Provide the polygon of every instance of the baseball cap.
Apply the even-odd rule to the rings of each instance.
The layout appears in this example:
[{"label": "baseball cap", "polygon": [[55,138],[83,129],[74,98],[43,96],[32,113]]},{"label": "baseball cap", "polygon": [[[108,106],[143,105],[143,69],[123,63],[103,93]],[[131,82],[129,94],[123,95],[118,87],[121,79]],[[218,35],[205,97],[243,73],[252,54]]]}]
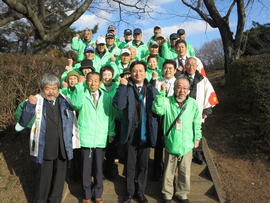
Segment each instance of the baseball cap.
[{"label": "baseball cap", "polygon": [[107,33],[106,36],[106,38],[115,38],[115,35],[112,33]]},{"label": "baseball cap", "polygon": [[128,29],[127,29],[125,31],[124,29],[124,34],[127,35],[132,35],[132,30]]},{"label": "baseball cap", "polygon": [[114,25],[110,25],[107,30],[116,30],[116,27]]},{"label": "baseball cap", "polygon": [[158,42],[154,41],[151,41],[149,45],[149,47],[155,46],[159,47],[159,46]]},{"label": "baseball cap", "polygon": [[124,54],[125,53],[129,53],[127,54],[131,55],[131,53],[129,49],[122,49],[120,55]]},{"label": "baseball cap", "polygon": [[134,29],[133,33],[136,34],[141,34],[142,32],[140,28],[135,28],[137,29]]},{"label": "baseball cap", "polygon": [[93,46],[89,45],[85,47],[84,52],[91,51],[95,52],[95,48]]},{"label": "baseball cap", "polygon": [[154,31],[156,29],[161,29],[161,26],[157,25],[154,27]]},{"label": "baseball cap", "polygon": [[106,44],[105,38],[100,36],[100,37],[97,38],[96,43],[97,44]]},{"label": "baseball cap", "polygon": [[162,34],[159,34],[155,35],[155,40],[159,38],[161,38],[165,39],[165,36]]},{"label": "baseball cap", "polygon": [[177,33],[179,36],[185,34],[185,30],[183,29],[179,29],[177,32]]},{"label": "baseball cap", "polygon": [[175,39],[179,38],[179,35],[177,33],[173,33],[170,35],[170,39]]}]

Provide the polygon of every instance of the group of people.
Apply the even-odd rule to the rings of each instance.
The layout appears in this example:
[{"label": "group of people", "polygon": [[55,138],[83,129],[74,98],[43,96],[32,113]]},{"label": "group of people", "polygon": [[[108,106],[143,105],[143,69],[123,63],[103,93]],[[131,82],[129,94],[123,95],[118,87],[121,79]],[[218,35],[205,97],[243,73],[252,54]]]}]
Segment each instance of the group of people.
[{"label": "group of people", "polygon": [[[30,139],[30,154],[34,164],[34,202],[61,202],[62,193],[68,165],[74,168],[72,176],[74,182],[82,182],[84,193],[83,203],[90,203],[92,199],[97,203],[103,203],[103,175],[110,180],[115,179],[112,171],[114,160],[118,158],[124,159],[125,169],[126,195],[121,203],[129,203],[132,198],[137,198],[140,203],[148,203],[147,199],[144,194],[147,182],[150,148],[155,148],[154,169],[151,180],[156,181],[162,178],[162,191],[164,203],[169,203],[174,195],[183,203],[189,203],[187,195],[190,191],[190,170],[192,160],[199,164],[205,164],[201,143],[202,134],[201,126],[205,119],[212,114],[212,109],[218,102],[214,89],[207,78],[201,61],[195,55],[194,49],[185,39],[185,30],[181,29],[170,35],[169,39],[162,34],[161,26],[154,26],[154,34],[146,45],[141,41],[142,35],[141,29],[125,29],[123,42],[116,35],[116,26],[109,25],[107,35],[98,37],[95,43],[92,39],[92,34],[90,30],[85,30],[83,39],[77,34],[72,41],[72,49],[78,51],[78,63],[73,66],[73,60],[68,58],[68,64],[60,80],[56,77],[51,75],[44,76],[41,81],[41,93],[37,95],[32,95],[18,106],[15,115],[15,130],[20,131],[27,127],[31,128]],[[176,191],[174,191],[174,173],[178,166],[178,177]],[[105,168],[101,167],[106,156]],[[163,148],[165,148],[165,156],[163,161]]]}]

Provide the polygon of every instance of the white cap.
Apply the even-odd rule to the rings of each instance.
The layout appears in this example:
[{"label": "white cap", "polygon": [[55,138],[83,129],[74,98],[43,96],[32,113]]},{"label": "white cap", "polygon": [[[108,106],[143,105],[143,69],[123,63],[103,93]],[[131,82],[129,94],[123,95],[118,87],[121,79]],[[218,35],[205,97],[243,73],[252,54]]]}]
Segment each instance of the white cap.
[{"label": "white cap", "polygon": [[97,38],[96,43],[97,44],[106,44],[106,42],[105,38],[100,36],[100,37]]},{"label": "white cap", "polygon": [[122,49],[120,55],[124,54],[125,53],[129,53],[127,54],[131,55],[131,53],[129,49]]}]

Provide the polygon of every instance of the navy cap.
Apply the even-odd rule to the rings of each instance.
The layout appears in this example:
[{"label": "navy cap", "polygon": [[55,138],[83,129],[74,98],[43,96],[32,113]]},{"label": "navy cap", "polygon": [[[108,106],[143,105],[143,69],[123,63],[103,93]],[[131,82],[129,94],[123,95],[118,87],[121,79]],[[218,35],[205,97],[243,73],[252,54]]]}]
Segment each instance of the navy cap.
[{"label": "navy cap", "polygon": [[107,33],[106,36],[106,38],[115,38],[115,35],[112,33]]},{"label": "navy cap", "polygon": [[183,29],[179,29],[177,32],[177,33],[179,36],[185,34],[185,30]]},{"label": "navy cap", "polygon": [[116,30],[116,27],[114,25],[110,25],[107,30]]},{"label": "navy cap", "polygon": [[170,36],[170,39],[178,39],[179,37],[180,36],[176,33],[172,33]]},{"label": "navy cap", "polygon": [[124,34],[127,35],[132,35],[132,30],[128,29],[127,29],[125,31],[124,29]]},{"label": "navy cap", "polygon": [[134,29],[133,33],[136,34],[141,34],[142,32],[140,28],[135,28],[137,29]]},{"label": "navy cap", "polygon": [[95,52],[95,48],[93,46],[89,45],[90,46],[86,46],[84,50],[84,52],[91,51]]}]

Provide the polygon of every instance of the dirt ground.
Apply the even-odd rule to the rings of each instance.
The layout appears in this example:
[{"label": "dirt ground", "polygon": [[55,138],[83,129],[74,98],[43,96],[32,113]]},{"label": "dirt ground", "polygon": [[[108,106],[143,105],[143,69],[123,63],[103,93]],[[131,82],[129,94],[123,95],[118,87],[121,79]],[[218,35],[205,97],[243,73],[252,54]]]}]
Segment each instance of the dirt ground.
[{"label": "dirt ground", "polygon": [[[203,134],[207,140],[212,155],[219,174],[229,203],[263,203],[270,202],[270,143],[266,142],[267,135],[261,134],[258,121],[253,117],[242,112],[237,109],[229,94],[225,92],[224,86],[223,71],[216,71],[207,74],[215,89],[220,103],[213,109],[213,115],[207,119],[205,124],[203,124]],[[0,132],[0,202],[6,203],[29,202],[33,199],[32,186],[33,179],[32,162],[30,161],[28,145],[29,135],[29,131],[17,133],[13,130],[14,126],[10,125],[7,129]]]}]

